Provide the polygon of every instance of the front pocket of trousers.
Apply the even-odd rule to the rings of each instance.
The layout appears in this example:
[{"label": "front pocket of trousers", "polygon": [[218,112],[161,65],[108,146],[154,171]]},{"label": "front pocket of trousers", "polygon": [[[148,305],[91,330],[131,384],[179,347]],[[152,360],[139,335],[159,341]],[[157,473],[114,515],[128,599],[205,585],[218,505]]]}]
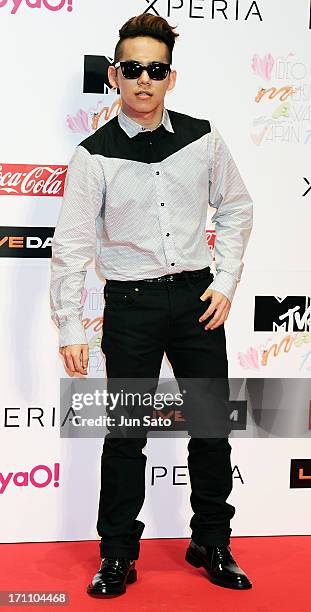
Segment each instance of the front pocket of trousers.
[{"label": "front pocket of trousers", "polygon": [[104,292],[105,303],[108,307],[121,308],[131,306],[139,305],[143,297],[141,290],[138,292],[131,288],[131,289],[123,291],[116,291],[112,289],[107,288]]},{"label": "front pocket of trousers", "polygon": [[[204,314],[209,307],[211,303],[211,296],[210,296],[204,300],[201,299],[201,297],[204,293],[209,287],[209,286],[213,280],[213,276],[208,275],[207,278],[200,279],[194,286],[196,292],[197,302],[196,311],[200,318]],[[209,315],[205,320],[198,324],[203,327],[204,325],[208,324],[210,320],[211,320],[215,313],[215,312]]]},{"label": "front pocket of trousers", "polygon": [[206,278],[202,278],[191,281],[192,283],[193,289],[198,292],[198,299],[200,299],[200,297],[204,292],[207,288],[208,289],[214,278],[212,275],[208,275]]},{"label": "front pocket of trousers", "polygon": [[117,334],[124,329],[130,319],[130,313],[134,314],[134,308],[132,298],[130,298],[130,292],[125,290],[125,291],[116,290],[104,287],[104,298],[105,300],[103,316],[103,332],[101,344],[102,350],[105,354],[111,345],[111,333]]}]

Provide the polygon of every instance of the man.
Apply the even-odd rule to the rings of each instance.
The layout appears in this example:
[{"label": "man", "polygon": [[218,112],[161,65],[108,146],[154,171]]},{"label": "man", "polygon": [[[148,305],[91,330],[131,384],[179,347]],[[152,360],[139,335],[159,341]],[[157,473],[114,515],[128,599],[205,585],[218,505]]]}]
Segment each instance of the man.
[{"label": "man", "polygon": [[[52,317],[60,329],[60,349],[67,369],[72,375],[88,373],[88,345],[81,320],[83,308],[80,299],[87,267],[94,256],[96,224],[96,264],[106,281],[102,349],[106,357],[107,378],[158,378],[164,352],[168,357],[176,377],[226,379],[228,372],[224,326],[243,267],[242,259],[252,227],[252,201],[227,146],[215,126],[209,121],[166,109],[163,98],[176,84],[176,71],[170,67],[176,34],[164,18],[144,13],[130,19],[123,25],[108,76],[112,87],[120,89],[121,112],[78,146],[69,164],[63,204],[54,237],[51,267],[51,297]],[[120,595],[137,576],[135,562],[139,557],[139,543],[145,524],[136,519],[144,500],[146,455],[141,451],[147,442],[143,437],[121,438],[109,433],[105,438],[102,456],[101,487],[97,529],[100,536],[101,566],[86,590],[91,596],[106,597]],[[225,501],[232,489],[231,447],[227,437],[191,437],[187,446],[193,516],[191,520],[192,538],[185,559],[195,567],[204,567],[211,581],[222,586],[239,589],[248,589],[253,585],[233,558],[230,547],[230,521],[236,509]],[[216,277],[211,272],[212,257],[204,234],[208,202],[215,208],[216,240],[215,247]]]}]

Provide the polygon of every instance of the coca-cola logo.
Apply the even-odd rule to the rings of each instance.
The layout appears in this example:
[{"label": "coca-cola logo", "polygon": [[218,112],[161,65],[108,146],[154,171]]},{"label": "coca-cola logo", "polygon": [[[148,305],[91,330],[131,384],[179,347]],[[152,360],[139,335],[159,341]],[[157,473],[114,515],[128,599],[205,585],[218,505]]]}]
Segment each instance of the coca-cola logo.
[{"label": "coca-cola logo", "polygon": [[11,8],[11,14],[16,14],[21,6],[27,7],[31,9],[39,9],[43,8],[53,12],[62,10],[65,6],[70,13],[73,9],[73,0],[0,0],[0,9],[8,5],[9,8]]},{"label": "coca-cola logo", "polygon": [[46,196],[55,196],[59,197],[63,196],[65,180],[67,170],[67,166],[53,165],[49,166],[45,165],[36,165],[20,164],[17,166],[14,164],[0,164],[0,195]]},{"label": "coca-cola logo", "polygon": [[211,251],[214,249],[216,234],[216,233],[215,229],[207,228],[206,228],[205,232],[208,245]]}]

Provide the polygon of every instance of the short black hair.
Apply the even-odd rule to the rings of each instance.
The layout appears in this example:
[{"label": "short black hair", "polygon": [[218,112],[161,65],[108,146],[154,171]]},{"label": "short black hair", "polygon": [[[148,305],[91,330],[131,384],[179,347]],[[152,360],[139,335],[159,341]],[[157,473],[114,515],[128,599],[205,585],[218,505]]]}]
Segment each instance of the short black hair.
[{"label": "short black hair", "polygon": [[175,39],[180,35],[173,31],[177,26],[171,27],[163,17],[153,15],[145,13],[139,15],[131,17],[127,22],[125,22],[119,31],[119,40],[115,47],[114,58],[114,63],[118,62],[122,55],[122,43],[125,39],[140,36],[149,36],[165,43],[168,51],[168,63],[172,64],[172,54],[175,43]]}]

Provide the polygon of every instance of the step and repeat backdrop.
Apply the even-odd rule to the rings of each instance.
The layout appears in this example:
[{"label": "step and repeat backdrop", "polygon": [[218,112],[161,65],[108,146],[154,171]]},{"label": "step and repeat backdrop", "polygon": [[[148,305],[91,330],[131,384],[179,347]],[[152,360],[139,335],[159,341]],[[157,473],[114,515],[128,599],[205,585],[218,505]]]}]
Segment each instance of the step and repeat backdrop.
[{"label": "step and repeat backdrop", "polygon": [[[51,245],[61,205],[68,162],[76,145],[115,116],[121,110],[119,92],[110,90],[107,73],[122,24],[133,15],[145,12],[167,18],[180,34],[174,49],[173,66],[177,71],[176,87],[165,97],[166,108],[213,121],[227,142],[254,201],[254,227],[244,259],[244,270],[226,323],[229,369],[234,399],[248,398],[247,409],[242,415],[233,410],[231,442],[234,485],[229,501],[237,508],[232,523],[232,536],[310,534],[311,470],[311,384],[311,269],[310,246],[311,206],[311,0],[257,0],[113,0],[0,0],[1,99],[0,178],[1,377],[0,448],[0,542],[97,540],[96,524],[99,493],[102,436],[64,438],[60,416],[60,380],[67,377],[58,349],[58,331],[50,317],[49,294]],[[139,516],[147,524],[142,537],[188,537],[191,514],[189,477],[187,467],[187,437],[162,438],[154,431],[147,443],[146,500]],[[84,292],[84,322],[90,349],[89,378],[105,378],[105,360],[100,348],[104,311],[103,282],[92,267],[88,270]],[[212,251],[216,235],[211,219],[213,210],[207,207],[206,239]],[[175,378],[164,355],[161,377]]]}]

